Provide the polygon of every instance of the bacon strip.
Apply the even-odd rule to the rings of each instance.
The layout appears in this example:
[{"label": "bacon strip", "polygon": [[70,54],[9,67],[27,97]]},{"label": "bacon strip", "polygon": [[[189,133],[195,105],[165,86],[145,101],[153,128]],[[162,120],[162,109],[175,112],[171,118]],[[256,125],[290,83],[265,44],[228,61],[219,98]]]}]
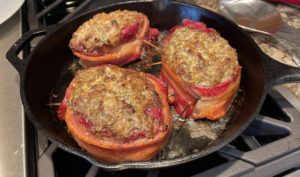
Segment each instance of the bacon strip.
[{"label": "bacon strip", "polygon": [[205,24],[201,22],[189,20],[190,19],[184,19],[182,20],[183,26],[185,26],[191,28],[198,29],[203,32],[213,32],[216,31],[212,28],[207,28]]},{"label": "bacon strip", "polygon": [[233,99],[239,88],[241,75],[241,68],[237,67],[236,73],[234,78],[232,80],[224,82],[223,84],[213,87],[209,90],[208,89],[209,93],[215,93],[213,94],[201,95],[201,100],[198,101],[194,108],[193,112],[190,116],[194,119],[203,118],[207,118],[213,120],[215,120],[223,117],[226,113],[233,100]]},{"label": "bacon strip", "polygon": [[169,100],[169,102],[173,105],[176,112],[180,114],[183,118],[187,118],[193,111],[193,109],[196,103],[197,99],[186,92],[185,93],[184,89],[180,88],[180,84],[179,84],[175,81],[171,79],[169,75],[163,70],[161,71],[160,77],[163,82],[167,84],[168,90],[169,92],[169,89],[172,93],[172,95],[170,94],[168,94]]},{"label": "bacon strip", "polygon": [[139,31],[140,23],[138,23],[140,22],[136,23],[127,27],[121,31],[121,35],[120,37],[122,42],[127,42],[131,40],[138,32]]}]

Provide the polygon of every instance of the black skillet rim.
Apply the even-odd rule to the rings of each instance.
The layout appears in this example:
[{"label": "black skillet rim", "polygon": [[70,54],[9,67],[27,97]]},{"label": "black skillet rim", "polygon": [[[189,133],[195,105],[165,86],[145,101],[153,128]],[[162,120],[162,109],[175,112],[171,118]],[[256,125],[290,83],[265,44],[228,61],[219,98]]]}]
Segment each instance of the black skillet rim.
[{"label": "black skillet rim", "polygon": [[[117,164],[106,164],[99,161],[92,157],[82,150],[79,150],[72,146],[68,146],[61,142],[55,137],[49,133],[37,122],[35,117],[32,113],[29,105],[26,99],[24,86],[26,75],[26,71],[31,57],[35,55],[36,51],[43,42],[56,31],[65,26],[65,24],[70,23],[81,17],[86,15],[90,13],[101,11],[103,9],[118,5],[126,4],[151,2],[159,2],[159,0],[151,0],[149,1],[132,1],[116,3],[101,7],[95,10],[89,11],[79,16],[73,18],[69,20],[50,29],[45,37],[44,37],[30,54],[25,64],[23,72],[20,72],[21,78],[21,89],[20,87],[22,101],[26,114],[37,129],[50,140],[66,151],[72,153],[81,157],[87,160],[93,164],[101,168],[111,171],[117,171],[127,169],[152,169],[169,167],[189,162],[198,159],[211,153],[219,149],[227,144],[236,138],[250,123],[257,114],[266,94],[265,95],[265,91],[260,99],[260,104],[257,105],[256,109],[249,118],[235,133],[220,141],[216,143],[209,144],[207,148],[198,152],[188,155],[180,157],[173,158],[165,160],[142,161],[136,162],[125,162]],[[260,60],[262,60],[262,53],[252,38],[238,27],[237,25],[224,17],[216,13],[206,9],[200,7],[185,3],[179,2],[172,2],[173,4],[178,5],[192,7],[211,14],[221,19],[235,28],[237,28],[241,33],[241,35],[244,35],[251,44],[257,51],[260,57]],[[266,84],[264,84],[264,92],[266,89]]]}]

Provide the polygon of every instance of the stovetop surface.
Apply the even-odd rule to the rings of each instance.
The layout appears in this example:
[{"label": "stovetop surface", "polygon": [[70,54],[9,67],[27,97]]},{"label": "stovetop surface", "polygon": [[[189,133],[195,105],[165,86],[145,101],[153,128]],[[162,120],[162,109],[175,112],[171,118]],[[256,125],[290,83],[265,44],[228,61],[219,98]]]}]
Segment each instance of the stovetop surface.
[{"label": "stovetop surface", "polygon": [[[296,98],[285,88],[281,86],[275,88],[267,97],[259,116],[253,122],[242,135],[220,150],[200,159],[179,166],[157,170],[126,170],[118,172],[109,172],[94,166],[85,160],[81,158],[68,153],[60,149],[50,142],[38,132],[28,122],[27,133],[27,144],[27,167],[29,176],[114,176],[193,176],[238,176],[242,175],[247,176],[272,176],[297,175],[299,172],[297,167],[300,165],[300,145],[299,141],[300,135],[300,113],[295,107],[299,106],[297,101],[288,101]],[[109,1],[76,0],[70,1],[55,0],[57,1],[46,0],[34,1],[28,0],[27,4],[30,9],[28,9],[27,23],[23,21],[23,26],[27,26],[31,29],[49,25],[69,19],[73,16],[70,12],[76,13],[76,15],[103,5],[116,2],[115,0]]]},{"label": "stovetop surface", "polygon": [[178,166],[168,168],[153,170],[126,170],[114,172],[105,171],[93,165],[87,161],[79,157],[63,151],[40,135],[38,139],[43,141],[45,145],[41,145],[40,150],[38,158],[38,174],[43,174],[49,167],[53,167],[50,173],[60,176],[150,176],[154,177],[173,176],[219,176],[280,176],[296,174],[300,163],[300,145],[299,141],[300,133],[300,113],[288,102],[284,96],[286,90],[281,87],[276,87],[267,97],[263,105],[263,108],[260,114],[242,134],[228,145],[209,155],[194,161]]}]

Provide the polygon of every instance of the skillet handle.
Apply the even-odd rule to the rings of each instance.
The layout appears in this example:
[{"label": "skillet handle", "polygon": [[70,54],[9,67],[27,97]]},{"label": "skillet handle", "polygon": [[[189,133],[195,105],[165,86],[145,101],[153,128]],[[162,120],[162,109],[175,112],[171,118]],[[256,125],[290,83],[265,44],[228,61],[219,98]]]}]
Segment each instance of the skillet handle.
[{"label": "skillet handle", "polygon": [[29,31],[28,31],[22,35],[22,37],[18,39],[8,51],[6,54],[6,57],[8,60],[20,74],[23,70],[26,62],[25,62],[28,57],[28,55],[26,58],[22,59],[18,57],[18,55],[23,48],[28,44],[36,37],[40,36],[45,35],[48,33],[49,27],[46,28],[36,29]]},{"label": "skillet handle", "polygon": [[300,82],[300,68],[287,65],[277,61],[266,54],[264,53],[262,53],[263,57],[262,55],[263,61],[264,61],[267,85],[270,89],[271,88],[276,85],[284,84],[285,83]]}]

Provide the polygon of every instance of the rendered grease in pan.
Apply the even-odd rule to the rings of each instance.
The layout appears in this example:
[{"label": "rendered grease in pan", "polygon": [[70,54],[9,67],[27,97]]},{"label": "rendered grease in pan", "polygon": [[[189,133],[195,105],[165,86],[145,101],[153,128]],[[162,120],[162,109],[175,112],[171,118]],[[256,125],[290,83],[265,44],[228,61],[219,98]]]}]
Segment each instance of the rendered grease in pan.
[{"label": "rendered grease in pan", "polygon": [[239,90],[239,92],[231,106],[225,117],[219,120],[213,121],[205,119],[196,120],[188,119],[183,119],[175,112],[173,108],[171,108],[172,126],[173,131],[169,142],[164,149],[160,154],[158,158],[161,159],[167,159],[189,155],[195,153],[199,151],[210,143],[217,139],[224,131],[226,128],[228,123],[239,108],[241,104],[243,97],[243,92]]}]

